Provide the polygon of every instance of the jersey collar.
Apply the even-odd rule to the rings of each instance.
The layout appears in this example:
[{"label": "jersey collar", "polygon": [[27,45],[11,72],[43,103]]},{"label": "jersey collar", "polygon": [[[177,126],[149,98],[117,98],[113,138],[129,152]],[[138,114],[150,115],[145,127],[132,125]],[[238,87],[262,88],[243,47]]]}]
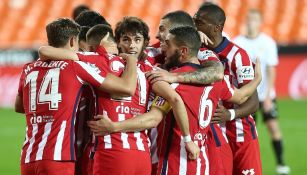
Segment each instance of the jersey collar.
[{"label": "jersey collar", "polygon": [[214,49],[212,50],[216,53],[219,53],[223,51],[228,45],[230,41],[225,37],[223,37],[223,40],[221,44],[220,44]]}]

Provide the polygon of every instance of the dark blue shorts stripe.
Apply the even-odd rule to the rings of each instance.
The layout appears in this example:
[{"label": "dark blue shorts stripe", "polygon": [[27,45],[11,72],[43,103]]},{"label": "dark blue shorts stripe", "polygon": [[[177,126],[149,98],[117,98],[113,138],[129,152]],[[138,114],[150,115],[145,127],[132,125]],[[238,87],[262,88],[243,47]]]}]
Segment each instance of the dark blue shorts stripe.
[{"label": "dark blue shorts stripe", "polygon": [[214,124],[210,124],[210,127],[212,131],[217,148],[218,147],[222,146],[221,145],[221,143],[218,137],[218,135],[215,129]]},{"label": "dark blue shorts stripe", "polygon": [[249,117],[245,117],[245,118],[247,122],[250,126],[251,131],[252,135],[252,138],[254,139],[258,138],[256,136],[256,130],[254,125],[249,119]]}]

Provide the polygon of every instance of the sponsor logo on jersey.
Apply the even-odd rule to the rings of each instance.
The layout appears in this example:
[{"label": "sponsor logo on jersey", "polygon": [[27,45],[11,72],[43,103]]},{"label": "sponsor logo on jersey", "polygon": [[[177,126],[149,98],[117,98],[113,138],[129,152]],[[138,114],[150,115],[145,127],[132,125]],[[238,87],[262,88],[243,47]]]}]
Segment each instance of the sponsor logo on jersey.
[{"label": "sponsor logo on jersey", "polygon": [[95,70],[98,74],[101,73],[100,69],[94,64],[92,64],[88,62],[86,63]]},{"label": "sponsor logo on jersey", "polygon": [[36,116],[34,113],[33,116],[30,117],[30,122],[31,124],[35,124],[44,123],[53,122],[54,120],[53,116],[49,116],[45,115],[41,116]]},{"label": "sponsor logo on jersey", "polygon": [[243,170],[242,173],[244,175],[254,175],[255,174],[254,169],[249,169],[247,170]]},{"label": "sponsor logo on jersey", "polygon": [[130,107],[128,106],[124,106],[124,103],[120,103],[122,104],[116,107],[116,112],[118,113],[129,114],[130,112]]},{"label": "sponsor logo on jersey", "polygon": [[241,80],[252,80],[254,77],[254,71],[252,67],[253,66],[242,66],[242,68],[237,71],[239,71],[238,74],[238,79]]}]

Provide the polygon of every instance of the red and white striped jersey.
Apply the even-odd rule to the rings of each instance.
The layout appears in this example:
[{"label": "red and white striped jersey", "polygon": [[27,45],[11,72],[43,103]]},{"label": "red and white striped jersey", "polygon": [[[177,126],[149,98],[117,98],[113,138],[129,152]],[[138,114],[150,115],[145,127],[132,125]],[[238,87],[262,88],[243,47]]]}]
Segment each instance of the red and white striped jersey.
[{"label": "red and white striped jersey", "polygon": [[[206,135],[209,128],[208,126],[215,111],[217,105],[220,99],[227,100],[233,96],[233,89],[229,81],[225,80],[208,85],[200,85],[182,84],[174,83],[171,85],[181,97],[184,101],[188,116],[191,139],[201,148],[201,154],[197,161],[189,161],[187,155],[187,154],[180,129],[175,120],[172,111],[167,114],[159,125],[158,128],[158,135],[157,142],[159,163],[158,164],[158,174],[208,174],[208,160],[205,145]],[[185,63],[173,72],[185,72],[194,71],[202,66],[192,63]],[[154,105],[159,106],[165,102],[155,102]]]},{"label": "red and white striped jersey", "polygon": [[104,82],[105,72],[101,72],[100,75],[84,62],[78,61],[56,61],[44,62],[39,60],[32,63],[26,64],[23,69],[19,84],[18,94],[23,98],[23,102],[26,118],[27,127],[26,136],[22,150],[21,159],[21,164],[27,163],[40,160],[45,160],[68,161],[75,160],[75,150],[74,146],[75,142],[75,118],[77,109],[79,102],[83,84],[88,83],[98,88]]},{"label": "red and white striped jersey", "polygon": [[[99,99],[99,104],[103,106],[104,114],[108,116],[112,121],[116,122],[125,120],[133,117],[136,115],[145,113],[147,110],[147,106],[150,93],[151,89],[151,85],[146,79],[145,72],[152,70],[152,66],[147,59],[142,61],[138,61],[137,68],[137,85],[135,95],[131,97],[118,97],[113,95],[107,94],[100,98]],[[131,132],[127,133],[123,132],[119,133],[115,133],[101,137],[98,137],[98,142],[97,151],[107,149],[117,150],[120,149],[128,149],[144,151],[149,152],[149,147],[150,142],[147,135],[147,130],[137,132]],[[109,61],[109,68],[110,72],[118,76],[122,74],[125,65],[122,59],[118,59],[118,57],[115,57]]]},{"label": "red and white striped jersey", "polygon": [[[218,54],[220,60],[224,66],[224,73],[231,83],[238,88],[251,81],[254,77],[254,73],[253,64],[245,50],[244,50],[235,44],[230,41],[226,38],[224,38],[222,43],[215,49],[213,51]],[[226,133],[229,141],[234,142],[242,142],[255,139],[257,138],[257,133],[255,123],[253,117],[250,115],[243,118],[234,120],[226,123]],[[224,103],[223,105],[227,108],[232,108],[235,106],[231,103]]]},{"label": "red and white striped jersey", "polygon": [[[208,129],[207,145],[209,146],[220,147],[221,145],[228,144],[228,140],[226,135],[226,131],[225,124],[210,124],[209,131]],[[219,61],[219,57],[218,56],[214,51],[210,50],[205,47],[202,47],[199,51],[197,56],[199,61],[202,63],[206,62],[207,61]]]}]

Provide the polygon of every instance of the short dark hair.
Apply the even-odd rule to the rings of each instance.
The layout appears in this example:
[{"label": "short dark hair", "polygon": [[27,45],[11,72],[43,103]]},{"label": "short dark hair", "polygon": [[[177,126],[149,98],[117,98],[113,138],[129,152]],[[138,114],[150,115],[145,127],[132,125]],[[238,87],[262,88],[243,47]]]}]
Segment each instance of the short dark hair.
[{"label": "short dark hair", "polygon": [[162,19],[166,19],[169,20],[170,23],[171,21],[172,27],[184,26],[188,26],[195,27],[195,25],[193,21],[193,19],[188,13],[184,11],[179,10],[177,11],[176,11],[168,13],[162,17]]},{"label": "short dark hair", "polygon": [[47,34],[48,42],[49,45],[55,47],[61,47],[65,46],[71,37],[77,37],[80,31],[80,26],[76,23],[73,21],[67,18],[60,18],[50,23],[46,26],[46,30]]},{"label": "short dark hair", "polygon": [[190,55],[192,56],[196,56],[201,46],[201,40],[198,31],[194,28],[190,26],[179,26],[181,27],[177,27],[170,29],[169,33],[173,35],[174,35],[176,44],[178,46],[187,46],[190,50]]},{"label": "short dark hair", "polygon": [[199,8],[198,12],[205,13],[206,13],[206,15],[210,20],[212,22],[216,24],[216,25],[220,25],[224,26],[226,20],[226,16],[224,10],[222,8],[215,4],[211,3],[205,3]]},{"label": "short dark hair", "polygon": [[140,18],[134,17],[124,17],[123,20],[122,20],[116,24],[115,33],[115,39],[117,43],[120,41],[120,38],[123,34],[131,32],[132,33],[141,33],[143,36],[145,41],[149,42],[150,39],[149,34],[149,28],[147,24],[142,20]]},{"label": "short dark hair", "polygon": [[85,10],[87,11],[83,11],[75,20],[80,26],[87,26],[92,27],[98,24],[105,24],[111,26],[102,15],[101,15],[97,12],[90,10]]},{"label": "short dark hair", "polygon": [[90,28],[91,27],[85,26],[81,26],[79,36],[79,41],[86,41],[86,35]]},{"label": "short dark hair", "polygon": [[74,21],[78,16],[78,15],[82,13],[83,11],[90,10],[90,8],[86,5],[82,4],[77,6],[73,9],[73,16],[72,14]]},{"label": "short dark hair", "polygon": [[109,37],[113,39],[114,39],[114,37],[112,29],[110,26],[103,24],[98,24],[91,28],[90,29],[87,33],[86,36],[86,40],[88,41],[94,39],[93,41],[95,42],[94,45],[96,45],[96,46],[100,44],[100,42],[104,36],[108,33],[109,33]]}]

